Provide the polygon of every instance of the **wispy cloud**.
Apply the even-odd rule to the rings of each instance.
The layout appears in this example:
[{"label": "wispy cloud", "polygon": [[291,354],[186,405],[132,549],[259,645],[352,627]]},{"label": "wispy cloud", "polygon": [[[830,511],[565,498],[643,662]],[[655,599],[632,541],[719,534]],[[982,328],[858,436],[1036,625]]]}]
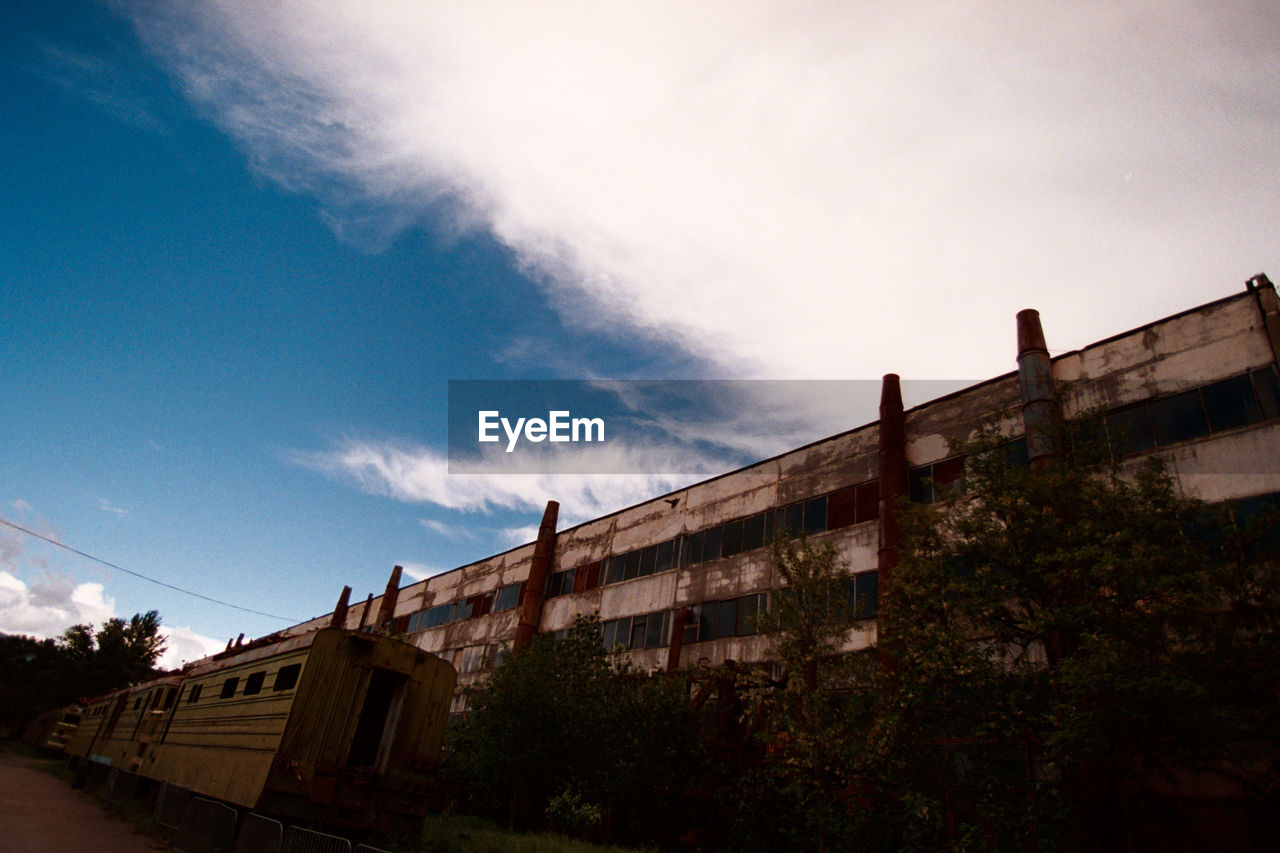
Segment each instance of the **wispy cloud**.
[{"label": "wispy cloud", "polygon": [[409,447],[352,439],[330,452],[296,452],[288,456],[289,461],[353,483],[365,491],[410,503],[427,503],[455,511],[489,513],[495,510],[540,511],[550,499],[560,502],[562,526],[595,517],[688,484],[693,476],[665,475],[534,474],[530,473],[449,475],[447,457],[427,447]]},{"label": "wispy cloud", "polygon": [[865,4],[689,2],[631,4],[491,2],[453,4],[318,2],[128,3],[139,33],[264,174],[287,188],[319,196],[336,228],[378,240],[431,216],[434,228],[485,229],[510,248],[567,322],[579,327],[658,340],[711,360],[730,376],[873,377],[888,372],[985,376],[1009,367],[1009,349],[973,343],[1011,340],[1011,315],[1030,302],[1045,310],[1051,347],[1070,348],[1210,295],[1277,261],[1272,200],[1280,193],[1273,132],[1280,115],[1280,52],[1274,12],[1266,4],[1032,3]]},{"label": "wispy cloud", "polygon": [[96,506],[102,511],[115,516],[123,518],[130,514],[127,510],[112,503],[101,497],[96,500]]},{"label": "wispy cloud", "polygon": [[167,134],[168,128],[158,116],[144,91],[145,68],[140,66],[130,67],[111,57],[80,52],[64,46],[43,45],[41,51],[43,63],[36,71],[48,81],[74,96],[84,98],[118,121],[149,131]]}]

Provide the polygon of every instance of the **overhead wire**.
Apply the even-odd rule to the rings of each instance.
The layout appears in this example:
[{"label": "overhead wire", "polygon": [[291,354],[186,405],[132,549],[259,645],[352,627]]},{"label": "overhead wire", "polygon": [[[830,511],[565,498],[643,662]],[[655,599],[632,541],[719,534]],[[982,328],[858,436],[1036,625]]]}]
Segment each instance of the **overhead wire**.
[{"label": "overhead wire", "polygon": [[57,540],[34,531],[0,516],[0,523],[52,545],[131,576],[139,578],[168,589],[212,603],[249,613],[291,623],[297,623],[304,620],[268,613],[218,599],[174,585],[126,568],[75,548]]}]

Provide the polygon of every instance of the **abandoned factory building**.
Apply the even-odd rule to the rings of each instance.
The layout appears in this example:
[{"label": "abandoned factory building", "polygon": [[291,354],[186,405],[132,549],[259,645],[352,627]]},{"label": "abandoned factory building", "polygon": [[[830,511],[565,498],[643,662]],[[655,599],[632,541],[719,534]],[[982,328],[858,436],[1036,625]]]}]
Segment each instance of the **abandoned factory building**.
[{"label": "abandoned factory building", "polygon": [[862,618],[851,648],[875,643],[878,592],[891,582],[900,495],[929,502],[962,472],[950,444],[999,416],[1016,452],[1033,461],[1049,452],[1045,425],[1054,417],[1099,411],[1130,462],[1156,451],[1164,456],[1182,492],[1208,501],[1273,499],[1280,494],[1280,300],[1266,275],[1258,275],[1241,292],[1051,358],[1037,312],[1022,311],[1011,326],[1010,351],[1017,353],[1016,370],[904,411],[897,375],[884,376],[879,420],[585,523],[557,531],[557,505],[548,504],[536,541],[399,589],[398,566],[383,595],[349,605],[344,595],[335,612],[294,627],[291,633],[338,623],[349,628],[385,626],[454,664],[462,687],[483,677],[483,669],[501,647],[528,643],[535,633],[564,631],[581,615],[598,614],[608,647],[621,647],[642,670],[767,659],[769,639],[756,633],[755,615],[782,582],[771,565],[767,544],[776,529],[802,530],[812,542],[832,544],[854,575],[855,607]]}]

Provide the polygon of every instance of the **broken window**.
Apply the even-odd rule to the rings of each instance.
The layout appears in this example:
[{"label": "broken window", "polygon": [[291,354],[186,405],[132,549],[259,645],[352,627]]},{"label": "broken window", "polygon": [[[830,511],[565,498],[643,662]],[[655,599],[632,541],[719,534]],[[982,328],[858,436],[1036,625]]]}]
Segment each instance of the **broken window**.
[{"label": "broken window", "polygon": [[220,698],[229,698],[234,696],[239,681],[239,677],[230,677],[225,680],[221,689]]}]

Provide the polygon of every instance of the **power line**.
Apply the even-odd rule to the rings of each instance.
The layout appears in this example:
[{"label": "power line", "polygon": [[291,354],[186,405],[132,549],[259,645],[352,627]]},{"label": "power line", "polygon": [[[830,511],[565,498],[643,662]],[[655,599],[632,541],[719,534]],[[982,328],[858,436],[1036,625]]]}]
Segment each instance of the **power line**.
[{"label": "power line", "polygon": [[0,523],[50,544],[113,569],[189,596],[234,609],[291,623],[296,623],[303,620],[267,613],[217,599],[167,583],[123,567],[74,548],[47,536],[38,533],[1,517]]}]

